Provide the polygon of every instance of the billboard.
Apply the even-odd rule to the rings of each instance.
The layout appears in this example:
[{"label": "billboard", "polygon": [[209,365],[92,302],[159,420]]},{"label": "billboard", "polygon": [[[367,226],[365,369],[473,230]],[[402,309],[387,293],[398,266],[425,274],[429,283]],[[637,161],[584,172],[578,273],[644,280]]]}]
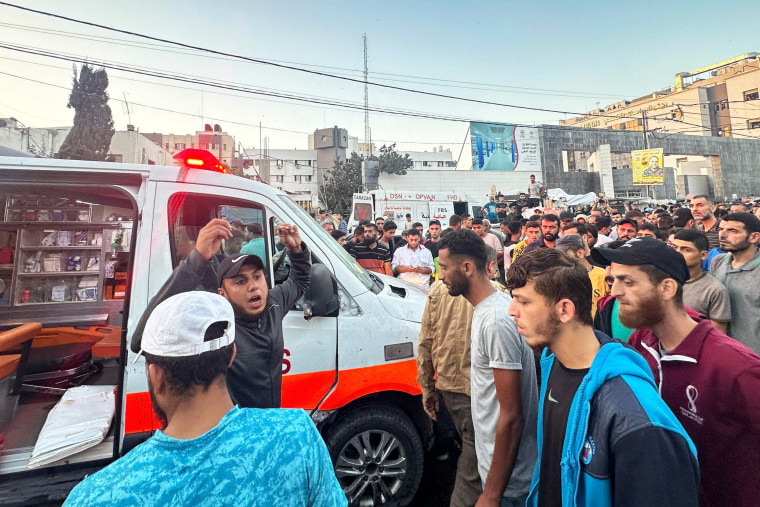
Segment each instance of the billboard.
[{"label": "billboard", "polygon": [[499,124],[470,122],[470,127],[472,150],[473,170],[502,171],[523,171],[541,174],[540,151],[538,129],[511,124]]},{"label": "billboard", "polygon": [[658,149],[638,150],[631,152],[632,156],[633,185],[649,185],[662,186],[664,183],[663,158],[663,148]]}]

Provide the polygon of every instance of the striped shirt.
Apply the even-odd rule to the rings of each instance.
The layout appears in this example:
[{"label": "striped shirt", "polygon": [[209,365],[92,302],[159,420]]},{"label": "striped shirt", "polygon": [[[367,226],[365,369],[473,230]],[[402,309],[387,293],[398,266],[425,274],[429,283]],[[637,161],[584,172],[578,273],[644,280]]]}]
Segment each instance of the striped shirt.
[{"label": "striped shirt", "polygon": [[385,268],[385,264],[391,262],[391,255],[389,249],[380,242],[376,242],[374,249],[362,242],[358,244],[354,244],[348,251],[350,255],[356,258],[358,264],[367,270],[382,274],[386,274]]}]

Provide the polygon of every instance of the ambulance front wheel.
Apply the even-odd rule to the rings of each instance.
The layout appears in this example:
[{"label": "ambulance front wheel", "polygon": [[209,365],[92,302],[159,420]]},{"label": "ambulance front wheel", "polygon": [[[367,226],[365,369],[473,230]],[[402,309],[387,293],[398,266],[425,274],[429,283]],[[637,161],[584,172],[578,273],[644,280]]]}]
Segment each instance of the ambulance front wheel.
[{"label": "ambulance front wheel", "polygon": [[423,475],[424,455],[421,439],[412,421],[403,413],[395,408],[383,406],[371,406],[351,411],[325,431],[324,439],[329,450],[337,478],[351,506],[407,505],[415,495]]}]

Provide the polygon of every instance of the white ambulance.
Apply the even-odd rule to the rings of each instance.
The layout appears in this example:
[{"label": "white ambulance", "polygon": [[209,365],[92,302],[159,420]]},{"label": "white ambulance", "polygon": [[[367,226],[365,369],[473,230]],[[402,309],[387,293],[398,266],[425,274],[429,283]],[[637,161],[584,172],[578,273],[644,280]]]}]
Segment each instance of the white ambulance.
[{"label": "white ambulance", "polygon": [[420,222],[426,227],[432,219],[440,220],[442,228],[447,228],[450,217],[454,214],[473,214],[474,210],[468,210],[468,202],[465,194],[452,191],[446,192],[435,192],[400,190],[387,190],[381,189],[363,193],[353,194],[352,210],[349,224],[353,229],[363,218],[374,222],[374,218],[381,217],[393,220],[399,228],[403,229],[407,214],[411,215],[411,222]]},{"label": "white ambulance", "polygon": [[[423,470],[423,449],[432,442],[431,424],[422,411],[416,367],[417,341],[425,299],[421,292],[404,282],[365,271],[301,208],[280,191],[264,184],[227,174],[214,158],[198,150],[178,155],[180,166],[168,167],[0,156],[0,389],[0,504],[30,505],[61,501],[78,480],[127,452],[158,428],[151,407],[142,358],[135,365],[128,345],[141,313],[181,259],[191,251],[200,228],[214,217],[261,225],[270,259],[277,253],[275,227],[280,221],[297,225],[313,256],[311,289],[285,317],[282,406],[308,410],[328,445],[337,476],[352,505],[408,504],[418,488]],[[276,258],[267,264],[270,286],[278,281]]]}]

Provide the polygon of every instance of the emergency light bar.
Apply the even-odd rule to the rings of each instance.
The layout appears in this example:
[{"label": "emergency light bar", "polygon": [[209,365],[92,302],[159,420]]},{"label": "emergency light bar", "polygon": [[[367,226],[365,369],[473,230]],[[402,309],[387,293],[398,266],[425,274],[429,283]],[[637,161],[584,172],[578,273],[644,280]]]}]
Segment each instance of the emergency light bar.
[{"label": "emergency light bar", "polygon": [[173,158],[177,164],[186,169],[193,168],[200,169],[229,174],[229,172],[219,161],[213,154],[206,150],[190,148],[177,153]]}]

